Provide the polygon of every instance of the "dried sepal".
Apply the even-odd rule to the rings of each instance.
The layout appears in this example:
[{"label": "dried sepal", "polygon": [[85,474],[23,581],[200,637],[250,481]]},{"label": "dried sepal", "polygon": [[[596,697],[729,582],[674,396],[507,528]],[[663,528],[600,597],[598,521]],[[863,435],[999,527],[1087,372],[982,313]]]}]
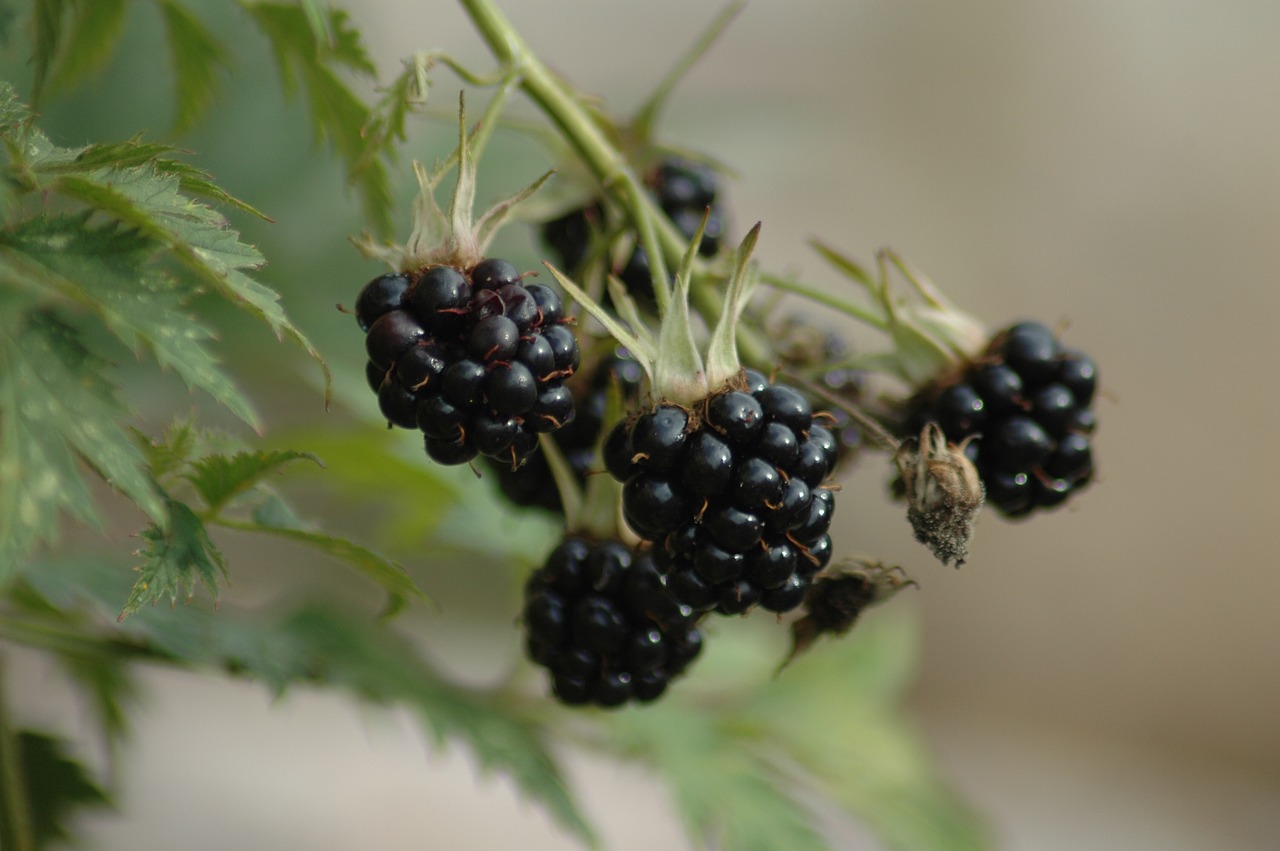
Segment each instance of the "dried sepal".
[{"label": "dried sepal", "polygon": [[985,492],[976,468],[963,451],[972,436],[959,445],[949,443],[938,424],[932,422],[925,425],[918,438],[910,437],[903,440],[895,454],[894,460],[905,486],[909,520],[917,540],[926,545],[943,564],[954,563],[958,568],[967,559],[974,521],[984,502]]},{"label": "dried sepal", "polygon": [[840,636],[849,632],[862,612],[870,606],[887,600],[903,587],[916,584],[898,566],[887,566],[880,562],[854,559],[842,565],[845,569],[817,576],[806,593],[804,604],[807,613],[792,624],[793,643],[790,653],[779,668],[785,668],[798,654],[807,651],[819,637],[825,634]]}]

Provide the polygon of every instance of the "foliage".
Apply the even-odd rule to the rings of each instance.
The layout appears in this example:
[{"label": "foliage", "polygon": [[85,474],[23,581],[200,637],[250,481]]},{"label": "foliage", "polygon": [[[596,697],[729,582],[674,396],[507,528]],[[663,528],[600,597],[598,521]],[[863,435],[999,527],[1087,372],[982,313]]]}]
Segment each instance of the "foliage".
[{"label": "foliage", "polygon": [[[967,810],[943,786],[898,707],[915,658],[910,621],[872,618],[853,640],[815,652],[772,681],[770,647],[753,632],[718,643],[696,685],[656,705],[613,713],[573,714],[526,688],[521,668],[509,681],[482,687],[457,684],[429,662],[396,612],[427,597],[415,578],[452,555],[505,566],[511,581],[549,548],[559,528],[539,518],[514,519],[496,536],[483,523],[502,512],[489,485],[431,467],[364,412],[337,424],[301,427],[252,402],[262,374],[230,368],[238,338],[257,325],[304,351],[321,377],[299,385],[318,411],[335,399],[341,412],[363,382],[340,368],[334,381],[321,354],[333,341],[304,333],[260,273],[266,258],[227,218],[257,227],[273,197],[239,200],[173,142],[132,139],[57,146],[24,101],[43,111],[84,84],[109,77],[113,56],[129,38],[134,4],[121,0],[34,0],[26,19],[29,81],[0,83],[0,642],[44,651],[82,691],[112,752],[127,742],[139,671],[156,665],[252,679],[278,694],[300,686],[336,689],[371,703],[410,706],[438,744],[465,746],[485,769],[504,773],[584,845],[598,843],[554,755],[568,741],[648,764],[664,780],[696,844],[726,849],[831,847],[811,802],[858,816],[893,848],[980,849],[985,841]],[[313,139],[326,145],[358,192],[367,228],[381,236],[392,226],[391,165],[438,66],[450,68],[475,87],[516,80],[601,184],[616,178],[615,202],[634,218],[658,270],[686,247],[656,219],[612,140],[622,136],[530,56],[512,54],[520,42],[486,1],[463,3],[500,64],[492,75],[474,74],[442,54],[419,54],[383,89],[354,17],[318,1],[240,2],[235,9],[274,59],[284,97],[301,96]],[[111,804],[111,785],[78,760],[79,748],[44,731],[17,729],[7,716],[0,688],[0,834],[5,848],[36,849],[73,835],[76,810]],[[222,39],[213,12],[179,0],[156,0],[146,12],[165,34],[174,99],[172,136],[218,119],[219,93],[240,84],[230,72],[252,48]],[[240,566],[224,555],[232,537],[265,540],[340,564],[380,592],[385,604],[370,611],[317,587],[285,590],[268,606],[246,607],[220,597]],[[140,401],[163,375],[173,375],[192,393],[191,412],[172,421],[145,415]],[[639,122],[645,134],[675,78],[667,78]],[[131,523],[132,544],[120,545],[120,523]],[[283,253],[272,266],[298,262]]]}]

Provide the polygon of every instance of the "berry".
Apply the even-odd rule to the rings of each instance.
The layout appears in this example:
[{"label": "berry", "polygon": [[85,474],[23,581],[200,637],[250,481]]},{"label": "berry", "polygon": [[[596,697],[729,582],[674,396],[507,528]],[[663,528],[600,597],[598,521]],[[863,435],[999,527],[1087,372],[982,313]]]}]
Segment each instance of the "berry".
[{"label": "berry", "polygon": [[679,602],[697,610],[740,615],[758,604],[781,613],[799,604],[812,577],[830,558],[831,541],[828,533],[835,504],[833,491],[824,485],[836,462],[835,436],[816,423],[810,403],[795,389],[743,371],[741,384],[713,395],[689,408],[660,404],[617,426],[606,443],[606,466],[623,483],[623,516],[635,532],[654,544],[654,556],[668,576],[668,587]]},{"label": "berry", "polygon": [[[699,251],[702,256],[713,256],[718,252],[724,229],[723,214],[716,202],[719,190],[715,173],[703,164],[676,157],[666,157],[646,173],[644,182],[658,204],[684,238],[692,239],[701,224],[704,216],[710,210]],[[572,211],[543,224],[541,230],[542,239],[557,258],[559,266],[573,272],[590,254],[592,235],[600,229],[605,212],[598,203]],[[654,305],[652,273],[647,252],[637,244],[620,269],[615,270],[630,294],[643,304]]]},{"label": "berry", "polygon": [[[629,398],[638,395],[642,373],[638,364],[624,352],[616,351],[593,362],[591,372],[579,372],[566,382],[540,380],[534,360],[542,364],[542,354],[535,359],[518,354],[518,359],[532,369],[539,385],[539,394],[525,421],[534,432],[553,432],[553,437],[580,485],[585,484],[589,472],[601,468],[594,451],[603,427],[606,390],[615,379]],[[541,508],[557,513],[562,511],[560,497],[545,459],[538,452],[516,469],[500,458],[491,458],[489,463],[502,494],[516,505]],[[533,345],[545,353],[546,363],[551,364],[550,344],[540,336]],[[606,464],[611,454],[605,449]]]},{"label": "berry", "polygon": [[1092,407],[1098,373],[1094,362],[1084,353],[1063,348],[1050,329],[1038,322],[1021,322],[994,336],[985,353],[943,382],[924,388],[909,403],[903,436],[915,435],[929,421],[937,422],[950,442],[959,444],[972,435],[980,436],[965,445],[965,452],[975,464],[985,489],[987,502],[1008,517],[1017,517],[1060,504],[1091,481],[1094,465],[1090,436],[1097,422]]},{"label": "berry", "polygon": [[589,704],[612,707],[634,700],[647,703],[662,695],[671,679],[684,671],[701,650],[702,638],[690,609],[678,605],[666,587],[666,579],[648,553],[636,554],[616,540],[593,545],[573,536],[562,541],[527,581],[524,594],[523,622],[526,651],[533,662],[549,670],[554,696],[569,705]]},{"label": "berry", "polygon": [[469,272],[446,264],[431,265],[408,273],[379,276],[365,286],[357,299],[356,317],[366,336],[368,382],[378,396],[380,410],[391,425],[422,430],[428,456],[443,464],[465,464],[480,454],[497,459],[508,468],[520,466],[537,448],[537,433],[556,430],[574,418],[574,399],[562,383],[576,371],[580,358],[576,337],[565,322],[559,295],[544,285],[523,286],[519,270],[507,261],[490,257],[473,265]]}]

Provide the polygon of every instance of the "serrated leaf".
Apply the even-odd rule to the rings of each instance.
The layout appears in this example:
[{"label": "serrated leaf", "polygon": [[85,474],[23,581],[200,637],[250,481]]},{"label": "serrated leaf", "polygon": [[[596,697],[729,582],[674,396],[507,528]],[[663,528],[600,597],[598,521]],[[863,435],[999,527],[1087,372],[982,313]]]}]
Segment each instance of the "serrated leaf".
[{"label": "serrated leaf", "polygon": [[[44,849],[56,842],[69,839],[72,835],[68,826],[72,816],[82,809],[106,807],[112,805],[109,796],[89,775],[83,766],[69,756],[63,740],[43,732],[22,730],[13,738],[19,754],[29,811],[31,836],[37,849]],[[18,847],[16,838],[10,835],[9,819],[0,820],[0,845],[5,848]]]},{"label": "serrated leaf", "polygon": [[133,500],[153,519],[161,522],[167,514],[146,470],[144,460],[121,423],[126,414],[105,374],[106,364],[86,348],[76,331],[49,312],[31,313],[17,335],[0,341],[0,449],[0,512],[0,582],[35,542],[51,540],[58,511],[67,511],[87,521],[94,517],[92,502],[73,459],[78,456],[94,468],[107,482]]},{"label": "serrated leaf", "polygon": [[323,467],[319,458],[311,453],[288,450],[239,451],[233,455],[208,455],[192,462],[185,478],[194,485],[206,504],[205,514],[216,515],[232,499],[250,490],[266,477],[293,461],[305,459]]},{"label": "serrated leaf", "polygon": [[182,5],[171,0],[161,0],[160,6],[174,71],[176,107],[175,130],[182,131],[194,125],[212,102],[217,90],[217,72],[229,68],[226,50],[199,20]]},{"label": "serrated leaf", "polygon": [[160,143],[145,142],[136,137],[124,142],[92,144],[81,148],[56,149],[33,166],[36,172],[44,174],[73,173],[91,173],[104,168],[118,169],[149,166],[158,174],[178,177],[180,191],[207,198],[218,203],[224,203],[263,219],[269,220],[265,214],[217,186],[208,173],[172,156],[180,151],[172,146]]},{"label": "serrated leaf", "polygon": [[276,292],[252,279],[240,270],[258,268],[264,261],[257,249],[240,241],[239,236],[217,212],[181,194],[178,179],[149,166],[124,169],[104,169],[86,174],[65,174],[56,176],[51,182],[51,188],[76,198],[93,207],[105,211],[163,243],[192,271],[224,297],[266,321],[278,337],[287,336],[303,347],[325,372],[326,388],[330,380],[328,368],[317,349],[285,315]]},{"label": "serrated leaf", "polygon": [[663,704],[618,716],[612,727],[617,741],[623,750],[650,761],[668,785],[689,833],[701,847],[721,851],[830,851],[830,847],[812,825],[815,817],[794,797],[795,786],[767,758],[759,740],[763,734],[733,725],[732,719]]},{"label": "serrated leaf", "polygon": [[224,557],[210,538],[201,519],[184,503],[169,498],[167,523],[153,524],[139,533],[146,545],[137,553],[144,559],[137,569],[140,574],[119,616],[121,620],[143,607],[167,598],[171,604],[191,599],[198,585],[203,585],[215,600],[219,592],[219,579],[227,577]]},{"label": "serrated leaf", "polygon": [[69,4],[68,8],[72,14],[69,35],[57,49],[58,59],[48,83],[46,91],[51,93],[67,89],[99,69],[106,63],[115,47],[123,30],[127,0],[80,0]]},{"label": "serrated leaf", "polygon": [[307,99],[311,121],[318,142],[328,141],[345,166],[348,179],[359,191],[366,214],[378,234],[386,234],[390,229],[391,194],[385,159],[368,154],[370,142],[363,132],[373,118],[371,109],[338,75],[333,66],[341,67],[362,76],[373,77],[376,70],[361,43],[358,31],[349,25],[346,13],[330,9],[327,30],[332,35],[327,45],[319,39],[308,9],[301,6],[270,3],[254,3],[248,7],[248,12],[271,43],[286,92],[295,91],[300,82]]},{"label": "serrated leaf", "polygon": [[92,227],[85,215],[34,219],[15,225],[0,236],[0,257],[16,268],[19,258],[33,262],[24,269],[29,280],[44,284],[96,312],[110,331],[132,350],[149,349],[161,367],[174,369],[191,388],[204,390],[255,429],[259,422],[246,397],[237,389],[203,344],[214,335],[181,308],[189,293],[160,276],[150,260],[158,246],[135,231],[125,230],[114,224]]}]

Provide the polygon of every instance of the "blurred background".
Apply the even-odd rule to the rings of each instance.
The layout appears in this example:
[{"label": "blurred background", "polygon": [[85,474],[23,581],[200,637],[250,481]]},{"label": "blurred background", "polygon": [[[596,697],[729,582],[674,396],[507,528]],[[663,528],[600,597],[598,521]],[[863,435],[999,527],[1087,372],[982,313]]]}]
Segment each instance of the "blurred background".
[{"label": "blurred background", "polygon": [[[738,174],[725,189],[735,240],[757,219],[765,224],[757,254],[767,268],[842,287],[805,243],[816,236],[867,262],[885,244],[897,249],[962,306],[996,327],[1027,317],[1048,322],[1100,364],[1098,479],[1065,509],[1018,524],[983,515],[965,568],[942,568],[916,545],[873,464],[854,471],[841,498],[836,547],[903,564],[921,585],[872,615],[918,619],[922,664],[908,708],[958,790],[988,817],[1002,849],[1276,849],[1280,843],[1280,573],[1275,564],[1280,456],[1271,443],[1280,406],[1273,373],[1280,346],[1280,4],[1250,0],[990,0],[961,4],[909,0],[750,4],[679,89],[661,123],[662,140],[714,155]],[[336,696],[296,692],[276,702],[254,686],[164,671],[147,676],[149,698],[123,772],[125,816],[94,820],[90,848],[575,848],[501,779],[481,780],[458,752],[433,752],[407,717],[359,708]],[[294,267],[264,270],[290,312],[334,365],[359,369],[361,342],[350,319],[332,310],[377,271],[344,241],[361,228],[357,203],[339,191],[341,176],[304,133],[301,104],[281,102],[274,76],[261,89],[230,84],[212,122],[186,140],[234,194],[286,204],[266,211],[280,224],[236,222],[267,253],[303,255]],[[538,55],[617,114],[632,110],[721,5],[657,0],[640,4],[507,0],[502,5]],[[570,776],[611,850],[685,846],[662,789],[639,771],[569,751]],[[48,109],[49,130],[94,134],[65,145],[166,127],[167,84],[138,51],[123,50],[105,81]],[[491,62],[454,3],[371,0],[350,8],[387,76],[414,50],[443,47],[480,70]],[[491,599],[513,589],[481,586],[460,569],[431,580],[443,613],[426,626],[441,664],[476,677],[511,638]],[[249,387],[275,430],[342,417],[316,405],[314,370],[259,332],[241,351],[223,353],[246,375],[276,373]],[[303,582],[328,569],[228,539],[235,599],[253,600],[256,571]],[[15,659],[30,681],[27,708],[74,723],[78,712],[31,659]],[[503,155],[520,141],[499,136],[481,174],[509,193],[546,167]],[[453,131],[446,122],[418,125],[408,155],[429,161],[448,152]],[[265,48],[237,62],[236,77],[276,74]],[[103,89],[113,78],[155,86],[129,101]],[[451,109],[457,80],[439,71],[434,89],[442,111]],[[535,242],[518,233],[505,250],[535,260]],[[130,45],[146,44],[153,16],[137,15]],[[224,802],[216,811],[191,806],[193,788]],[[876,848],[873,839],[844,824],[850,848]],[[179,393],[149,399],[156,410],[191,404]],[[881,344],[871,333],[855,338],[858,349]]]}]

